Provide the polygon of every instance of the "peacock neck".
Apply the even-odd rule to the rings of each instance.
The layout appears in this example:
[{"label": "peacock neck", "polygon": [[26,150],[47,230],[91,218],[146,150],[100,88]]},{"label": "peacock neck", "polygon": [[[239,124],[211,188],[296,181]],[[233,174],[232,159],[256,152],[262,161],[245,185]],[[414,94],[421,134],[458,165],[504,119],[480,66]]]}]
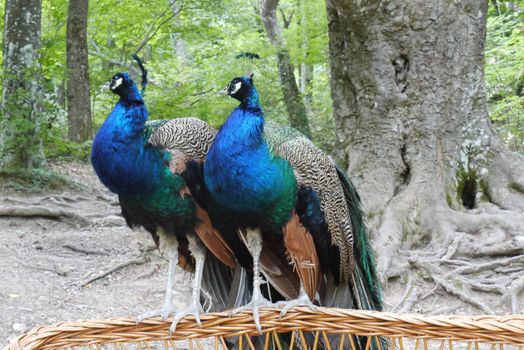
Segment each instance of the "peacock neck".
[{"label": "peacock neck", "polygon": [[137,100],[131,101],[121,98],[110,115],[106,120],[102,127],[106,129],[115,130],[120,138],[134,139],[142,137],[142,136],[148,116],[147,109],[142,100]]},{"label": "peacock neck", "polygon": [[100,179],[111,191],[123,195],[136,195],[150,192],[159,181],[162,175],[163,155],[160,151],[150,147],[145,147],[146,141],[144,131],[147,118],[147,110],[142,101],[128,102],[121,98],[98,132],[93,143],[92,156],[92,163]]},{"label": "peacock neck", "polygon": [[143,103],[142,95],[135,84],[134,84],[128,88],[120,94],[120,99],[122,102],[131,104],[138,103],[138,104]]},{"label": "peacock neck", "polygon": [[246,97],[241,100],[241,107],[246,110],[253,111],[251,112],[263,114],[260,104],[259,98],[257,90],[253,87],[248,91],[248,92]]},{"label": "peacock neck", "polygon": [[260,107],[256,108],[245,108],[241,105],[234,110],[221,128],[217,136],[219,143],[225,147],[224,150],[228,153],[232,152],[234,153],[239,152],[244,153],[255,148],[263,143],[264,119],[262,110]]}]

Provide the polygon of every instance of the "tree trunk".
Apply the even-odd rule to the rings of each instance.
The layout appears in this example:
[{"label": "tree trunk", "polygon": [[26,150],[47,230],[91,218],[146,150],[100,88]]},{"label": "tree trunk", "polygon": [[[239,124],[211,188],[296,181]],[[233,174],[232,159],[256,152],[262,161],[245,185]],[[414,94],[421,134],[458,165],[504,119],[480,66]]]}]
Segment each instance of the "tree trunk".
[{"label": "tree trunk", "polygon": [[67,82],[68,130],[68,135],[70,140],[76,142],[83,142],[92,138],[92,121],[90,103],[90,89],[88,63],[87,30],[88,0],[69,0],[69,5],[67,23],[67,68],[68,78]]},{"label": "tree trunk", "polygon": [[41,97],[40,78],[40,67],[38,50],[40,46],[41,0],[5,0],[5,15],[3,39],[3,62],[4,78],[2,96],[2,103],[3,117],[0,135],[0,155],[4,167],[29,170],[42,166],[45,162],[39,132],[39,126],[42,116],[40,105]]},{"label": "tree trunk", "polygon": [[[177,59],[179,60],[182,66],[187,66],[189,59],[185,41],[183,40],[180,31],[171,33],[172,46]],[[174,22],[175,25],[180,25],[181,21],[178,15],[180,13],[182,5],[181,1],[176,0],[174,1],[170,1],[171,7],[173,14],[177,15]]]},{"label": "tree trunk", "polygon": [[302,63],[300,67],[300,91],[303,97],[303,101],[306,115],[308,119],[313,117],[313,98],[311,89],[311,85],[313,78],[313,66],[308,63]]},{"label": "tree trunk", "polygon": [[[509,151],[492,130],[488,117],[484,87],[483,59],[486,28],[487,1],[386,1],[327,0],[332,76],[331,87],[338,140],[338,157],[347,167],[348,172],[360,192],[374,237],[379,268],[385,277],[392,272],[392,260],[398,266],[412,262],[406,254],[399,254],[399,249],[444,249],[439,254],[448,258],[456,254],[512,255],[524,253],[522,213],[524,209],[524,156]],[[492,233],[501,231],[502,238]]]},{"label": "tree trunk", "polygon": [[288,52],[285,46],[284,39],[277,21],[276,11],[278,6],[278,0],[259,0],[259,9],[266,31],[271,43],[275,48],[277,52],[277,60],[282,89],[284,100],[288,113],[290,125],[303,133],[311,138],[311,132],[306,114],[306,110],[296,82],[293,66]]}]

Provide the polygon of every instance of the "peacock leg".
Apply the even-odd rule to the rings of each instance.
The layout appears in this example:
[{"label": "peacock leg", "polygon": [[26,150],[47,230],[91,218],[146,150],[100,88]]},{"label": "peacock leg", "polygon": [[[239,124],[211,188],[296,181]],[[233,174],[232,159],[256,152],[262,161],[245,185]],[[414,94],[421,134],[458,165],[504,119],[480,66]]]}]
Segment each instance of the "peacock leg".
[{"label": "peacock leg", "polygon": [[282,309],[280,315],[281,318],[286,315],[288,311],[292,308],[296,306],[304,306],[308,307],[312,310],[316,310],[316,306],[314,305],[305,291],[305,290],[301,281],[300,283],[300,293],[298,297],[298,298],[288,301],[279,302],[278,305],[283,308]]},{"label": "peacock leg", "polygon": [[257,330],[261,333],[260,315],[259,311],[260,307],[278,307],[278,306],[265,298],[261,293],[260,289],[261,279],[259,267],[259,260],[262,248],[262,236],[259,229],[248,229],[246,233],[245,242],[247,247],[253,258],[253,292],[251,300],[249,303],[241,307],[235,309],[230,313],[235,314],[247,310],[252,310],[253,316]]},{"label": "peacock leg", "polygon": [[178,260],[178,242],[176,238],[168,236],[161,230],[159,230],[159,248],[162,255],[168,259],[168,275],[165,294],[164,303],[161,309],[151,310],[137,317],[136,321],[140,322],[147,318],[159,316],[164,320],[170,316],[176,310],[172,302],[173,296],[173,289],[176,267]]},{"label": "peacock leg", "polygon": [[200,294],[204,263],[205,261],[206,249],[200,241],[195,235],[188,235],[187,237],[189,244],[189,250],[195,259],[196,264],[195,269],[195,273],[193,281],[193,286],[191,302],[190,306],[187,309],[177,312],[174,316],[170,330],[171,333],[175,332],[177,326],[180,320],[186,316],[193,314],[197,323],[201,328],[200,312],[202,311],[202,307],[200,303]]}]

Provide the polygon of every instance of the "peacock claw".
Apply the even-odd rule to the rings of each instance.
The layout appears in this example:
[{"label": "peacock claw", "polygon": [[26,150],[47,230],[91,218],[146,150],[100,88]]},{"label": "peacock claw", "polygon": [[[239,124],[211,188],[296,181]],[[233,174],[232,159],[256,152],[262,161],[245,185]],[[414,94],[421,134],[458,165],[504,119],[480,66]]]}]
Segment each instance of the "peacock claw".
[{"label": "peacock claw", "polygon": [[291,308],[298,306],[304,306],[309,308],[314,311],[317,309],[317,306],[312,303],[309,297],[305,294],[301,294],[298,298],[288,301],[283,302],[279,302],[278,304],[282,309],[280,313],[280,318],[284,317]]},{"label": "peacock claw", "polygon": [[232,310],[231,309],[230,315],[234,315],[247,310],[251,310],[252,312],[256,327],[256,328],[261,335],[262,329],[260,321],[260,314],[259,309],[262,307],[278,308],[278,305],[275,303],[273,303],[260,295],[257,297],[253,297],[249,303],[245,305]]},{"label": "peacock claw", "polygon": [[201,305],[200,307],[199,303],[198,305],[192,305],[186,309],[178,312],[174,315],[172,323],[170,328],[170,332],[171,334],[175,332],[178,324],[184,317],[191,315],[193,315],[197,324],[201,329],[202,327],[202,322],[201,324],[200,314],[202,311]]},{"label": "peacock claw", "polygon": [[175,312],[175,307],[172,305],[165,305],[160,309],[154,310],[146,312],[136,318],[136,322],[139,323],[148,318],[160,316],[164,321],[172,314]]}]

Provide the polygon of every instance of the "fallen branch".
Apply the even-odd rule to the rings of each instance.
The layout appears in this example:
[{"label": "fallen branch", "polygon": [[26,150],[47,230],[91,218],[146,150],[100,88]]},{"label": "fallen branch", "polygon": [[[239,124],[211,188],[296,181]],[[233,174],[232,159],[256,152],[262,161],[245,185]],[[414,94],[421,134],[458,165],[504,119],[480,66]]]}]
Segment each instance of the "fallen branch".
[{"label": "fallen branch", "polygon": [[100,251],[98,251],[90,250],[75,246],[71,244],[65,244],[61,247],[69,249],[75,252],[79,252],[82,253],[89,255],[108,255],[108,253]]},{"label": "fallen branch", "polygon": [[131,265],[141,265],[147,263],[150,259],[144,255],[141,255],[140,257],[121,263],[100,274],[93,277],[82,283],[80,286],[83,287],[97,280],[107,276],[119,270]]},{"label": "fallen branch", "polygon": [[151,276],[158,270],[159,266],[154,264],[151,264],[154,266],[152,266],[145,272],[137,276],[134,280],[135,281],[150,277]]}]

